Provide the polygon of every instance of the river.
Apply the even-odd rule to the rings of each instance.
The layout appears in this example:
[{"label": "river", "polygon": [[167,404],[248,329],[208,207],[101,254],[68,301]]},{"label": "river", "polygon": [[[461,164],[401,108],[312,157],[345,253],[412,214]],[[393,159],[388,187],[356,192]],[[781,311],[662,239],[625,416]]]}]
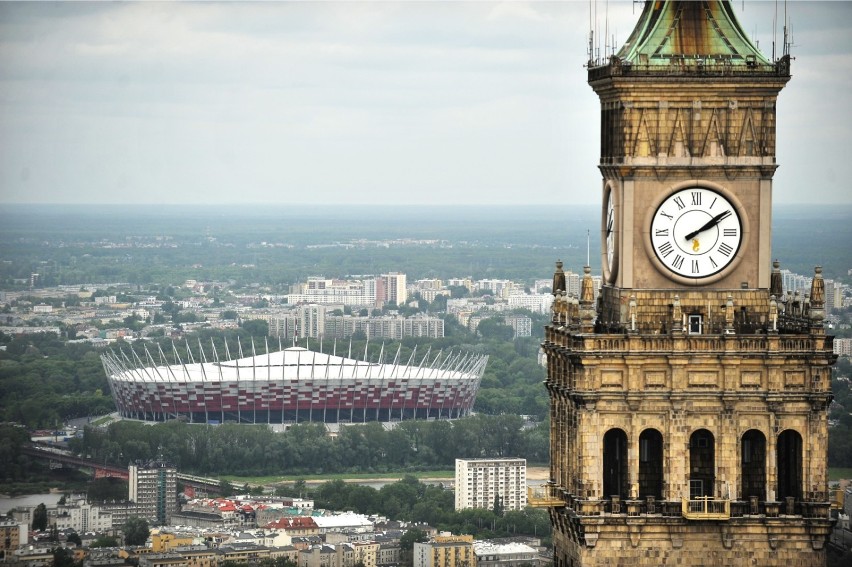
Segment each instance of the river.
[{"label": "river", "polygon": [[12,497],[4,496],[0,496],[0,515],[6,515],[7,512],[16,507],[34,507],[43,502],[48,508],[55,507],[57,503],[62,497],[63,493],[43,493],[41,494],[34,494]]}]

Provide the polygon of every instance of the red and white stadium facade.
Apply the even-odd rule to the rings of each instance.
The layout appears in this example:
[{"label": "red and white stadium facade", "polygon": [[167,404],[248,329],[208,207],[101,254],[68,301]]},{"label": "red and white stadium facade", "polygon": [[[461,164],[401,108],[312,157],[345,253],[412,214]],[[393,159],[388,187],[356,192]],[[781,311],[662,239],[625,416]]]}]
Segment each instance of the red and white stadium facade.
[{"label": "red and white stadium facade", "polygon": [[406,419],[452,419],[466,416],[471,412],[487,360],[487,355],[457,353],[424,355],[418,364],[413,364],[414,353],[406,364],[398,364],[399,350],[392,364],[364,361],[293,347],[274,352],[224,361],[203,362],[156,365],[149,354],[147,365],[132,352],[132,359],[122,352],[108,352],[101,357],[118,411],[123,417],[148,421],[184,420],[195,423],[260,423],[396,421]]}]

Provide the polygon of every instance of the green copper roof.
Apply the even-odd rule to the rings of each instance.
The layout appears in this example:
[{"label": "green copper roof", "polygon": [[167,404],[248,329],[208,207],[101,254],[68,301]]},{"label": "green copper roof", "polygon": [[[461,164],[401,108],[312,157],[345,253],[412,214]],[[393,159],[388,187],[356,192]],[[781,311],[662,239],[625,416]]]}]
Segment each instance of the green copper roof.
[{"label": "green copper roof", "polygon": [[669,65],[673,59],[724,59],[735,65],[763,65],[770,64],[746,35],[738,21],[728,0],[713,1],[703,0],[647,0],[637,25],[616,57],[623,61],[643,65]]}]

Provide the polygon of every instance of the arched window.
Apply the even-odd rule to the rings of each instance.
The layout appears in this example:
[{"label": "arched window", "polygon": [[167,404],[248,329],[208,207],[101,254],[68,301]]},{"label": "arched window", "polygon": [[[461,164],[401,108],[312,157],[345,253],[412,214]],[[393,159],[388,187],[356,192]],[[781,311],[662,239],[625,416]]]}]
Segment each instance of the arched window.
[{"label": "arched window", "polygon": [[756,495],[760,501],[766,501],[766,439],[763,433],[757,430],[749,430],[742,436],[741,443],[741,490],[740,497],[744,500]]},{"label": "arched window", "polygon": [[691,435],[689,444],[690,454],[690,498],[702,496],[714,496],[715,466],[715,440],[713,434],[704,428],[696,431]]},{"label": "arched window", "polygon": [[782,501],[785,497],[792,496],[798,500],[802,499],[802,439],[800,434],[794,430],[785,430],[779,435],[776,448],[777,475],[778,479],[777,500]]},{"label": "arched window", "polygon": [[662,499],[663,475],[663,438],[661,433],[655,429],[647,429],[640,434],[639,441],[639,498],[645,498],[650,495],[658,499]]},{"label": "arched window", "polygon": [[603,497],[608,498],[614,496],[618,496],[625,500],[628,496],[627,451],[627,435],[622,429],[611,429],[604,435],[603,444]]}]

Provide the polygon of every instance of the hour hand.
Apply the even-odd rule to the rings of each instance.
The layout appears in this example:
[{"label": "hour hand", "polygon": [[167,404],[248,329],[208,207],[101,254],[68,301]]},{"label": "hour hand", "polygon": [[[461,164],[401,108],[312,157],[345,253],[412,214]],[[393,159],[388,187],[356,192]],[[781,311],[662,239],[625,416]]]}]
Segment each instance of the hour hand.
[{"label": "hour hand", "polygon": [[703,231],[713,227],[725,218],[731,215],[731,211],[727,210],[717,215],[712,218],[706,223],[698,229],[690,233],[685,236],[685,240],[690,240]]}]

